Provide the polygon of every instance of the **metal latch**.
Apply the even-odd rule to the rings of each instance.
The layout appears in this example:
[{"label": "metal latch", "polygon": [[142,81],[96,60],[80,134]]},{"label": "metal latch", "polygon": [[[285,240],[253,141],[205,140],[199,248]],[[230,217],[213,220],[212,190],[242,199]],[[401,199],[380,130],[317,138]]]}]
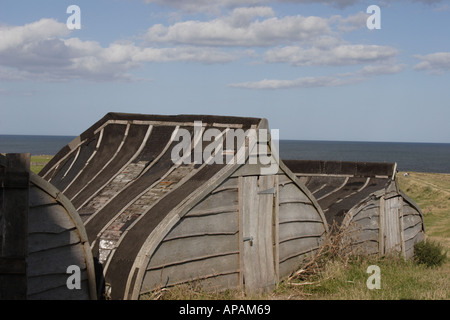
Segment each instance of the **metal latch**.
[{"label": "metal latch", "polygon": [[274,187],[266,190],[260,191],[259,190],[258,194],[275,194],[275,189]]},{"label": "metal latch", "polygon": [[253,237],[251,236],[249,237],[245,237],[243,238],[243,242],[247,242],[248,241],[250,242],[250,246],[253,246]]}]

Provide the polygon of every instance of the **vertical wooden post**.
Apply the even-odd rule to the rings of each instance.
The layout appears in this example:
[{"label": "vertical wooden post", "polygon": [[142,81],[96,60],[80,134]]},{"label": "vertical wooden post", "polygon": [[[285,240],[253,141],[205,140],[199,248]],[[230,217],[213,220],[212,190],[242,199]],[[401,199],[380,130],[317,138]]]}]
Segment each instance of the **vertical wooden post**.
[{"label": "vertical wooden post", "polygon": [[0,168],[0,188],[1,192],[0,199],[0,238],[1,242],[0,257],[0,299],[26,299],[27,293],[27,280],[26,263],[28,248],[28,234],[29,182],[30,154],[7,154],[5,163]]},{"label": "vertical wooden post", "polygon": [[401,252],[400,222],[400,201],[401,197],[396,196],[391,198],[386,199],[385,204],[385,226],[384,224],[385,232],[385,255],[393,254],[395,255]]},{"label": "vertical wooden post", "polygon": [[243,244],[241,254],[242,258],[241,262],[245,292],[250,293],[265,292],[274,288],[277,276],[274,260],[274,245],[273,240],[274,236],[273,219],[275,184],[274,176],[255,176],[246,176],[242,178],[240,196],[240,210],[242,217],[242,240]]},{"label": "vertical wooden post", "polygon": [[257,193],[258,189],[258,176],[244,176],[243,180],[241,196],[242,200],[241,204],[243,245],[242,258],[243,276],[244,288],[247,293],[253,293],[261,288],[259,282],[261,274],[258,252],[259,246],[259,240],[257,247],[254,242],[257,236],[258,229],[259,213],[258,207],[259,201]]},{"label": "vertical wooden post", "polygon": [[275,195],[274,180],[275,180],[273,175],[261,175],[258,180],[258,213],[259,217],[257,238],[253,241],[259,246],[258,253],[261,271],[261,278],[260,283],[262,287],[261,290],[265,292],[272,290],[276,284],[276,276],[274,260],[274,255],[273,236],[274,230],[273,226],[274,206],[274,193]]},{"label": "vertical wooden post", "polygon": [[245,290],[244,283],[244,256],[243,227],[244,229],[243,219],[244,211],[243,213],[244,201],[244,180],[243,176],[238,176],[238,204],[239,202],[238,211],[238,225],[239,235],[238,239],[239,243],[238,242],[239,252],[239,282],[241,290]]},{"label": "vertical wooden post", "polygon": [[280,282],[279,276],[279,176],[275,174],[274,179],[274,185],[275,191],[273,199],[273,242],[274,260],[275,280],[277,284]]},{"label": "vertical wooden post", "polygon": [[406,260],[406,252],[404,236],[404,228],[403,209],[403,199],[404,198],[400,197],[398,199],[398,203],[399,209],[398,207],[399,213],[399,233],[400,237],[401,253],[402,257]]},{"label": "vertical wooden post", "polygon": [[384,256],[385,252],[385,200],[384,196],[381,196],[379,200],[379,254],[380,256]]}]

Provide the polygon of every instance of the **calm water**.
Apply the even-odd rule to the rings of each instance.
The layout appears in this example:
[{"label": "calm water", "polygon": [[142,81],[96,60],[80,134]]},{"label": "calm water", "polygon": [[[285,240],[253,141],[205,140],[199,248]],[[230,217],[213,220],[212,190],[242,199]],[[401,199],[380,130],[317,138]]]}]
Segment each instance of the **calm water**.
[{"label": "calm water", "polygon": [[444,173],[450,173],[450,144],[436,143],[403,143],[369,142],[347,142],[325,141],[280,141],[280,158],[285,159],[328,160],[356,161],[379,162],[397,162],[399,171],[410,171]]},{"label": "calm water", "polygon": [[54,155],[63,147],[73,140],[76,137],[70,136],[45,136],[23,135],[0,135],[0,153],[31,153],[31,155]]},{"label": "calm water", "polygon": [[[399,171],[412,171],[446,173],[450,173],[450,144],[430,143],[396,143],[374,142],[348,142],[326,141],[312,141],[282,140],[280,143],[280,155],[282,159],[330,160],[380,162],[397,162]],[[70,136],[36,136],[14,135],[0,135],[0,153],[30,153],[34,155],[46,154],[47,155],[54,155],[64,146],[76,137]]]}]

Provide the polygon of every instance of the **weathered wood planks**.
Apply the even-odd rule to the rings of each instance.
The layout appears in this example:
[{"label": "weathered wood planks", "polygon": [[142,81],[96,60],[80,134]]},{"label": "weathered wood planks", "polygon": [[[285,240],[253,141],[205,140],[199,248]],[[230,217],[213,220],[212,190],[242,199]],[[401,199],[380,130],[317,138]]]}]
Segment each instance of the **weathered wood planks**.
[{"label": "weathered wood planks", "polygon": [[[1,192],[1,200],[2,248],[0,257],[1,297],[7,299],[97,299],[96,283],[93,258],[87,242],[87,237],[82,223],[77,213],[68,199],[53,186],[40,177],[29,171],[29,154],[0,156],[3,164],[0,168]],[[68,276],[67,269],[70,265],[80,267],[80,289],[72,290],[67,286]],[[17,159],[21,159],[20,169],[10,170],[17,165]],[[11,231],[14,235],[14,240],[9,237]],[[12,248],[16,251],[12,257]]]},{"label": "weathered wood planks", "polygon": [[247,175],[239,177],[232,175],[189,211],[184,216],[171,230],[160,243],[148,263],[140,292],[144,294],[159,288],[191,283],[212,290],[222,290],[226,288],[240,288],[250,293],[273,289],[279,279],[287,276],[299,266],[309,254],[313,253],[320,245],[322,237],[326,234],[325,223],[310,200],[302,193],[301,189],[289,182],[287,175],[267,176],[257,176]]},{"label": "weathered wood planks", "polygon": [[340,226],[340,230],[349,234],[349,245],[356,254],[377,254],[381,255],[401,253],[404,257],[410,259],[413,255],[413,245],[424,238],[423,216],[416,204],[399,190],[396,178],[396,165],[387,163],[364,163],[332,161],[307,161],[285,161],[288,165],[310,190],[317,199],[325,214],[330,225],[336,223]]},{"label": "weathered wood planks", "polygon": [[28,288],[26,262],[28,251],[28,222],[29,176],[30,154],[9,154],[5,156],[0,155],[2,159],[2,164],[0,167],[0,254],[0,283],[2,284],[0,288],[0,299],[25,299],[27,296],[27,286]]},{"label": "weathered wood planks", "polygon": [[183,283],[196,283],[211,284],[211,288],[239,288],[239,222],[237,177],[223,184],[221,188],[210,194],[193,208],[176,224],[159,245],[151,258],[142,284],[141,293],[145,293],[161,286],[170,286]]},{"label": "weathered wood planks", "polygon": [[[29,240],[27,262],[28,266],[28,299],[97,299],[96,279],[93,258],[87,240],[83,225],[80,218],[68,199],[55,188],[36,175],[32,175],[30,187],[29,218]],[[80,268],[80,279],[81,289],[72,290],[67,287],[68,274],[67,270],[69,266],[76,266]]]}]

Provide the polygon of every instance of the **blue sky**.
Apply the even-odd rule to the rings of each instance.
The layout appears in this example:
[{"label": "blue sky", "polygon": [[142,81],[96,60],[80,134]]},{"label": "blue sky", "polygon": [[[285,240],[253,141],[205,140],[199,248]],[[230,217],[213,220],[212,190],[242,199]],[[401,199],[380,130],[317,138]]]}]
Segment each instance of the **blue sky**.
[{"label": "blue sky", "polygon": [[[156,114],[206,114],[266,117],[272,129],[279,129],[280,139],[415,142],[450,142],[450,2],[435,0],[366,1],[352,0],[225,0],[221,1],[189,0],[37,1],[5,0],[0,3],[0,134],[78,135],[108,112],[122,112]],[[378,5],[381,11],[381,29],[369,30],[366,24],[369,5]],[[73,4],[81,8],[81,30],[69,30],[66,23],[70,15],[65,10]]]}]

